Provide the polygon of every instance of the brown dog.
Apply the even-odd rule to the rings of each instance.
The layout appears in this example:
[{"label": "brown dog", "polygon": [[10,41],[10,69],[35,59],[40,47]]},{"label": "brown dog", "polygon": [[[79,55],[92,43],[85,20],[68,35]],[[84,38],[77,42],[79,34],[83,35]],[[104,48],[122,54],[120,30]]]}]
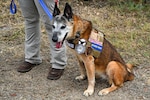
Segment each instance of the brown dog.
[{"label": "brown dog", "polygon": [[[116,50],[112,44],[100,33],[101,34],[103,39],[102,44],[102,50],[97,53],[97,51],[95,56],[94,51],[94,49],[90,46],[92,45],[89,41],[89,40],[91,37],[95,37],[95,36],[91,34],[99,34],[99,32],[95,29],[92,27],[92,23],[90,21],[86,20],[83,19],[78,16],[73,14],[72,10],[70,5],[66,3],[66,4],[63,15],[60,15],[60,13],[59,9],[55,6],[54,13],[53,12],[54,17],[55,17],[54,21],[55,25],[54,27],[56,28],[61,21],[58,21],[63,19],[63,27],[59,29],[65,29],[65,27],[69,27],[68,30],[69,30],[66,34],[64,38],[67,40],[69,47],[71,47],[77,56],[77,57],[79,61],[81,71],[81,75],[76,77],[77,80],[84,80],[87,76],[88,80],[88,88],[84,91],[84,95],[87,96],[93,95],[95,83],[95,79],[96,75],[101,76],[105,76],[105,77],[109,82],[111,85],[111,87],[101,90],[98,94],[101,95],[105,95],[117,89],[121,86],[122,86],[125,81],[129,81],[134,79],[134,75],[131,72],[133,66],[131,64],[127,64],[127,66],[124,61],[120,55]],[[85,52],[77,54],[76,49],[75,49],[81,39],[86,43],[85,50]],[[58,20],[55,21],[55,19],[56,19]]]}]

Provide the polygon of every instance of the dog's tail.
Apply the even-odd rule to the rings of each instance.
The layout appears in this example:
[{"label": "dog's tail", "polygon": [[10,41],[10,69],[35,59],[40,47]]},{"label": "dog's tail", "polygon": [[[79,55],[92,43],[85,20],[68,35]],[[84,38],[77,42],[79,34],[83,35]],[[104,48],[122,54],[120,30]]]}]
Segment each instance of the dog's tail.
[{"label": "dog's tail", "polygon": [[130,81],[134,79],[133,68],[136,67],[135,65],[127,63],[126,66],[127,64],[127,69],[129,73],[128,76],[127,80]]},{"label": "dog's tail", "polygon": [[127,65],[127,70],[132,73],[133,68],[137,66],[129,63],[125,64]]}]

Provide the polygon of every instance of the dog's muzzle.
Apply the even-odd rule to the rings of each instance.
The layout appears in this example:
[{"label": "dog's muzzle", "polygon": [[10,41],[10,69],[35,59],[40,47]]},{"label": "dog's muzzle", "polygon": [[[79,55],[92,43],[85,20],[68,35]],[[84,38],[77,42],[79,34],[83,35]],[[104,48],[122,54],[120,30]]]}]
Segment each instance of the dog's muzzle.
[{"label": "dog's muzzle", "polygon": [[58,42],[58,38],[57,34],[59,33],[54,33],[52,39],[53,42],[57,42],[56,43],[55,47],[57,48],[61,48],[65,39],[66,39],[68,33],[66,33],[63,39],[63,40]]},{"label": "dog's muzzle", "polygon": [[[86,40],[84,39],[79,39],[80,37],[80,33],[79,30],[76,34],[76,36],[72,38],[68,39],[67,40],[67,44],[70,48],[75,49],[75,50],[78,54],[82,54],[85,53],[86,47]],[[75,41],[78,40],[78,43],[76,44],[73,42]]]},{"label": "dog's muzzle", "polygon": [[75,46],[74,39],[67,39],[67,42],[66,42],[69,47],[73,49],[75,48]]},{"label": "dog's muzzle", "polygon": [[77,38],[78,40],[80,36],[80,32],[79,31],[77,32],[75,37],[69,38],[67,40],[67,44],[70,48],[75,49],[75,43],[74,42]]}]

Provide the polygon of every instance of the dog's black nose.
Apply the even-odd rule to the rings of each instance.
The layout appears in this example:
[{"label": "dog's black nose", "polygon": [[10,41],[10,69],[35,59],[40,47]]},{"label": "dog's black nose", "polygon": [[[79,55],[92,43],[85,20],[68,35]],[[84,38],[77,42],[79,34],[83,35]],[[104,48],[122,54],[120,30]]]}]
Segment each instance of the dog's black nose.
[{"label": "dog's black nose", "polygon": [[52,40],[53,42],[57,42],[58,40],[57,34],[53,34]]},{"label": "dog's black nose", "polygon": [[80,36],[80,32],[79,30],[76,34],[75,38],[79,38]]}]

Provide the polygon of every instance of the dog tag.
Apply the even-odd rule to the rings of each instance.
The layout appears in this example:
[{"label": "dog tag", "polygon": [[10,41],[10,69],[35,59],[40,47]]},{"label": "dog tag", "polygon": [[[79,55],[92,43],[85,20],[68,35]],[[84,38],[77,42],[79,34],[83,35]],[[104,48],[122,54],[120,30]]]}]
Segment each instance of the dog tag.
[{"label": "dog tag", "polygon": [[75,51],[76,50],[78,54],[82,54],[85,53],[86,47],[84,45],[80,44],[79,44],[75,47]]},{"label": "dog tag", "polygon": [[77,42],[79,43],[75,46],[75,50],[76,50],[78,54],[82,54],[85,53],[86,48],[86,44],[87,44],[85,39],[81,39]]}]

